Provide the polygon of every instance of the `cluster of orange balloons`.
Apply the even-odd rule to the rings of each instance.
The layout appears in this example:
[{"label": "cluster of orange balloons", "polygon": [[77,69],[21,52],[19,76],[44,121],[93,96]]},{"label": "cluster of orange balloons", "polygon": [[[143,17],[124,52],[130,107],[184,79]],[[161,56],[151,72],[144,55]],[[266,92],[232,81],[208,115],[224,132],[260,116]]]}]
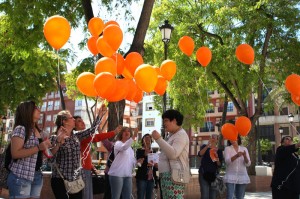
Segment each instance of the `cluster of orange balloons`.
[{"label": "cluster of orange balloons", "polygon": [[102,19],[98,17],[93,17],[88,23],[88,30],[90,31],[91,35],[87,42],[87,45],[90,52],[94,55],[95,55],[99,53],[104,56],[109,57],[110,57],[117,51],[121,44],[123,40],[123,33],[119,25],[116,21],[109,21],[105,23],[104,23]]},{"label": "cluster of orange balloons", "polygon": [[[181,51],[188,56],[191,56],[193,53],[195,46],[194,41],[191,37],[187,36],[182,36],[184,37],[181,37],[178,43],[178,45]],[[210,49],[208,47],[202,46],[197,50],[196,55],[197,60],[201,65],[202,67],[206,67],[210,62],[212,58],[212,53]]]},{"label": "cluster of orange balloons", "polygon": [[[171,60],[166,60],[162,63],[160,68],[152,66],[148,64],[144,64],[142,56],[136,52],[130,52],[125,60],[121,54],[116,53],[111,57],[103,57],[96,62],[95,67],[95,74],[90,72],[84,72],[78,76],[76,84],[80,92],[87,96],[94,97],[99,96],[111,102],[119,101],[123,99],[132,100],[138,103],[142,98],[143,94],[142,92],[150,92],[155,91],[158,95],[163,95],[166,90],[168,82],[173,78],[176,72],[176,63]],[[125,79],[117,79],[118,75],[123,75]]]},{"label": "cluster of orange balloons", "polygon": [[49,44],[55,49],[58,50],[65,45],[69,38],[71,33],[71,27],[68,21],[63,17],[58,15],[54,15],[54,16],[48,18],[45,23],[43,29],[44,35]]},{"label": "cluster of orange balloons", "polygon": [[244,116],[242,116],[236,119],[235,125],[230,123],[226,123],[222,126],[221,131],[224,139],[235,141],[237,140],[238,134],[240,134],[240,136],[247,136],[251,129],[251,123],[250,119]]},{"label": "cluster of orange balloons", "polygon": [[288,91],[291,95],[291,98],[294,103],[299,106],[300,106],[300,76],[296,74],[292,74],[288,76],[285,81],[285,86]]}]

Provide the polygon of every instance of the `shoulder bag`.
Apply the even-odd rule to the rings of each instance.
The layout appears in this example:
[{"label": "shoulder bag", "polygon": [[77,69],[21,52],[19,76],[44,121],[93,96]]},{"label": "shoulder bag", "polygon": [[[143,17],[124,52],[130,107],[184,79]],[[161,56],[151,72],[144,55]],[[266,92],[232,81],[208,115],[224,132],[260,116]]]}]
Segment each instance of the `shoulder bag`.
[{"label": "shoulder bag", "polygon": [[56,163],[55,162],[55,166],[59,174],[63,180],[64,182],[65,187],[67,192],[71,194],[77,193],[79,192],[84,188],[85,184],[81,176],[79,176],[77,180],[71,181],[66,180],[61,173]]},{"label": "shoulder bag", "polygon": [[169,161],[171,170],[171,178],[174,183],[179,184],[187,184],[189,182],[191,175],[190,170],[188,165],[185,169],[184,166],[185,165],[184,163],[181,156],[175,160],[171,160]]}]

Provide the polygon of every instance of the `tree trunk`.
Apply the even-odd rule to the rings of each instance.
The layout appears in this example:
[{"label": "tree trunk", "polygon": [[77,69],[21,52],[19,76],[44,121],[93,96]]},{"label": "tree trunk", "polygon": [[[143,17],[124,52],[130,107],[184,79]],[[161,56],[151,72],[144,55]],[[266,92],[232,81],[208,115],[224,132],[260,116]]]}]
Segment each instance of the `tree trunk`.
[{"label": "tree trunk", "polygon": [[119,125],[123,125],[123,119],[125,107],[125,100],[122,100],[118,102],[110,102],[108,106],[109,110],[108,119],[108,131],[112,131]]}]

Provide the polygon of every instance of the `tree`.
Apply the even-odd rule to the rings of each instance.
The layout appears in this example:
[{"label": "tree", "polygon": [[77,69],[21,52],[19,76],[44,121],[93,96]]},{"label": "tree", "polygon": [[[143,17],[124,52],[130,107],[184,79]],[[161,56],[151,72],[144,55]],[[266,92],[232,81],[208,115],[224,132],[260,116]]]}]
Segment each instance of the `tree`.
[{"label": "tree", "polygon": [[[170,45],[169,56],[176,61],[178,68],[176,76],[170,83],[168,92],[174,100],[174,106],[187,115],[188,125],[196,124],[199,119],[204,119],[204,112],[209,106],[209,99],[206,94],[208,89],[217,89],[227,95],[238,111],[239,115],[249,116],[253,127],[262,112],[263,92],[266,88],[282,87],[285,77],[293,72],[299,73],[299,51],[300,47],[299,36],[299,14],[298,1],[284,1],[280,0],[264,1],[252,1],[248,0],[238,1],[223,1],[219,0],[209,1],[184,1],[173,0],[169,1],[161,0],[157,4],[153,12],[153,22],[150,26],[153,39],[146,44],[146,55],[157,64],[161,61],[160,55],[161,51],[157,44],[160,37],[155,31],[161,19],[168,19],[175,27],[172,36],[172,42],[177,43],[180,37],[187,35],[194,39],[196,48],[204,45],[210,47],[213,54],[213,58],[210,64],[205,68],[201,68],[194,57],[189,58],[181,53],[176,45]],[[235,58],[235,48],[242,43],[248,43],[255,49],[255,62],[250,66],[242,64]],[[256,133],[253,128],[249,135],[249,150],[251,159],[253,163],[249,173],[255,174],[256,140]],[[247,101],[253,92],[256,99],[256,104],[254,113],[249,112]]]}]

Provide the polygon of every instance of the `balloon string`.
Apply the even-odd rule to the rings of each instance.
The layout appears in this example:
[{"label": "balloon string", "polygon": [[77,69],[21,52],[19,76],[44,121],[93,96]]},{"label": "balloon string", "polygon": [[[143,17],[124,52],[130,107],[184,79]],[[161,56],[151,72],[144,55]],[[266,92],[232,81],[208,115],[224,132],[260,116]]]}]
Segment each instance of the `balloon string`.
[{"label": "balloon string", "polygon": [[57,58],[57,64],[58,78],[58,83],[60,86],[60,72],[59,59],[58,50],[56,50]]},{"label": "balloon string", "polygon": [[[211,119],[209,113],[206,115],[208,115],[207,119],[208,119],[207,127],[208,127],[209,132],[211,132],[211,125],[212,127],[211,123]],[[205,68],[205,72],[206,76],[205,74],[206,81],[205,79],[206,89],[207,87],[208,88],[208,82],[207,75],[206,66]],[[208,95],[209,91],[208,89],[207,88],[206,92],[207,97],[207,101],[209,104],[209,108],[210,108],[209,93]],[[211,135],[213,134],[211,133],[210,133]]]}]

